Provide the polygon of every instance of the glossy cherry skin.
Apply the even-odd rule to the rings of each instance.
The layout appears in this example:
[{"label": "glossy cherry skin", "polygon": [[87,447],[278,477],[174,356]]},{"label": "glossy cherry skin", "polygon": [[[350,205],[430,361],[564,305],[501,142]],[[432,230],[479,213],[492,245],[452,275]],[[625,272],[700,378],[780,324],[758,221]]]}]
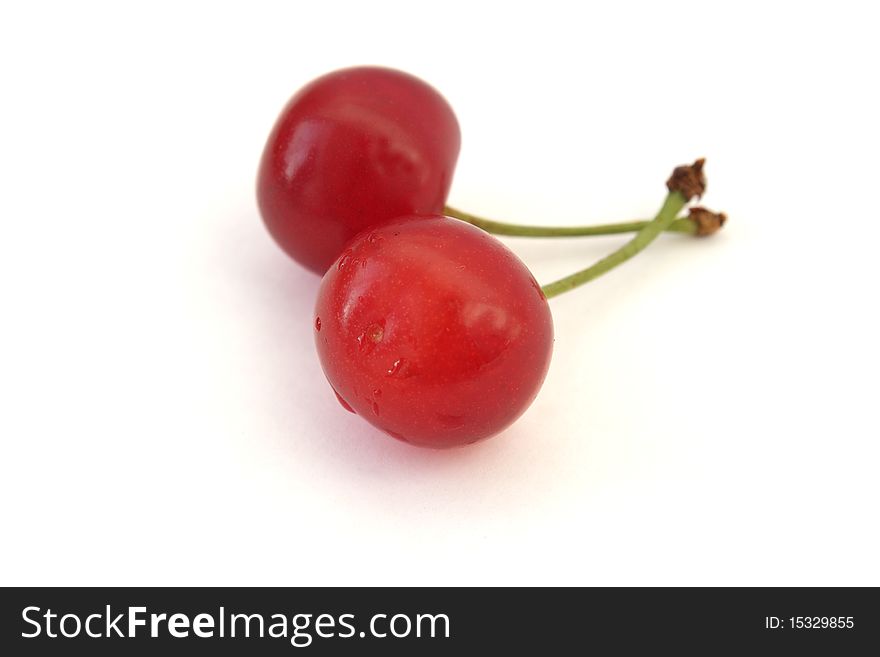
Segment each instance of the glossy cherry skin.
[{"label": "glossy cherry skin", "polygon": [[497,239],[467,223],[441,216],[399,218],[357,235],[323,278],[318,295],[314,328],[317,349],[324,373],[343,405],[394,437],[416,445],[443,448],[467,444],[494,435],[510,425],[533,402],[548,369],[553,343],[552,319],[546,299],[526,266]]},{"label": "glossy cherry skin", "polygon": [[266,144],[258,172],[257,199],[264,222],[274,239],[293,259],[322,275],[354,235],[374,224],[403,215],[440,213],[444,208],[460,147],[460,130],[452,108],[436,90],[414,76],[387,68],[359,67],[336,71],[314,80],[295,94],[280,114]]}]

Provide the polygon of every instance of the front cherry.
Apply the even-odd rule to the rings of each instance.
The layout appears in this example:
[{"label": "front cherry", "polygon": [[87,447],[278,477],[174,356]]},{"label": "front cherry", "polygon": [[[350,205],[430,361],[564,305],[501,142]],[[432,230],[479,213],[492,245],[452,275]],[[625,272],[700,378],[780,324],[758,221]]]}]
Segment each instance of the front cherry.
[{"label": "front cherry", "polygon": [[549,307],[540,288],[524,264],[495,238],[470,225],[441,216],[401,218],[362,233],[352,241],[324,277],[319,291],[314,326],[317,349],[325,374],[343,404],[379,428],[406,442],[438,448],[467,444],[494,435],[512,423],[533,402],[548,369],[554,335]]},{"label": "front cherry", "polygon": [[460,130],[453,111],[443,97],[426,83],[406,73],[378,67],[359,67],[336,71],[316,79],[294,95],[280,115],[266,143],[258,174],[257,195],[261,214],[273,238],[293,259],[322,275],[352,237],[365,228],[396,217],[411,214],[437,214],[443,211],[460,147]]}]

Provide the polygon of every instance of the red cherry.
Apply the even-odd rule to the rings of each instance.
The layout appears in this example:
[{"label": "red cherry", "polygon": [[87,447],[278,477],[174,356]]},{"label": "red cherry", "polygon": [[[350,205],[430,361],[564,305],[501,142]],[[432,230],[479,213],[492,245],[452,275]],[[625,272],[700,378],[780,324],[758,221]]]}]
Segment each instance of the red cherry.
[{"label": "red cherry", "polygon": [[539,285],[522,262],[494,237],[464,222],[440,216],[409,216],[384,223],[355,237],[324,276],[319,291],[314,324],[317,349],[324,372],[343,405],[391,435],[414,444],[438,448],[467,444],[494,435],[509,425],[533,402],[546,374],[552,350],[553,332],[550,310]]},{"label": "red cherry", "polygon": [[292,258],[322,275],[354,235],[376,223],[404,215],[442,213],[460,148],[460,129],[451,107],[437,91],[416,77],[395,70],[373,67],[361,67],[339,70],[316,79],[293,96],[280,115],[268,139],[258,173],[257,198],[264,221],[274,239]]}]

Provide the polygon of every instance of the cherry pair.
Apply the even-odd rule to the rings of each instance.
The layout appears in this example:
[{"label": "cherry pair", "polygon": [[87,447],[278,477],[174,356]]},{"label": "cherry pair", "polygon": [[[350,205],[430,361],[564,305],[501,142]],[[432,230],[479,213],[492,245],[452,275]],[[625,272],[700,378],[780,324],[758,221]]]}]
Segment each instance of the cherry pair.
[{"label": "cherry pair", "polygon": [[[722,224],[725,217],[694,207],[689,218],[676,217],[689,200],[703,192],[702,160],[677,170],[667,184],[670,192],[658,216],[650,221],[575,228],[524,227],[482,219],[444,206],[461,144],[458,124],[450,106],[432,87],[409,75],[388,69],[364,67],[338,71],[313,81],[294,96],[282,112],[268,140],[260,167],[257,192],[260,210],[272,236],[291,257],[324,276],[319,291],[313,329],[323,370],[342,405],[400,440],[429,447],[447,447],[470,443],[500,432],[522,414],[537,394],[549,366],[554,333],[547,298],[587,282],[635,255],[665,229],[706,234]],[[632,241],[594,265],[541,289],[525,265],[488,232],[542,236],[603,234],[635,231]]]}]

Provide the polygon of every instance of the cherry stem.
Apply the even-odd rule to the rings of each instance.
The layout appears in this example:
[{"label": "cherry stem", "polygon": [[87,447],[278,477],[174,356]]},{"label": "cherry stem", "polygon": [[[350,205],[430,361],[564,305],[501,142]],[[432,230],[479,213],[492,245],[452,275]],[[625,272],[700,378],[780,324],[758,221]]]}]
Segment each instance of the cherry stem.
[{"label": "cherry stem", "polygon": [[[509,236],[532,237],[568,237],[609,235],[639,231],[649,224],[649,220],[640,220],[625,222],[594,225],[565,227],[561,226],[552,227],[529,225],[521,225],[497,221],[474,215],[447,205],[444,209],[444,215],[467,222],[491,234]],[[697,224],[692,218],[682,217],[673,221],[665,230],[669,232],[675,232],[696,235],[698,230]]]},{"label": "cherry stem", "polygon": [[688,199],[679,191],[675,190],[669,192],[660,210],[654,219],[642,226],[633,238],[619,249],[587,268],[542,287],[542,291],[548,299],[578,287],[606,273],[639,253],[675,222],[678,214],[688,204]]}]

